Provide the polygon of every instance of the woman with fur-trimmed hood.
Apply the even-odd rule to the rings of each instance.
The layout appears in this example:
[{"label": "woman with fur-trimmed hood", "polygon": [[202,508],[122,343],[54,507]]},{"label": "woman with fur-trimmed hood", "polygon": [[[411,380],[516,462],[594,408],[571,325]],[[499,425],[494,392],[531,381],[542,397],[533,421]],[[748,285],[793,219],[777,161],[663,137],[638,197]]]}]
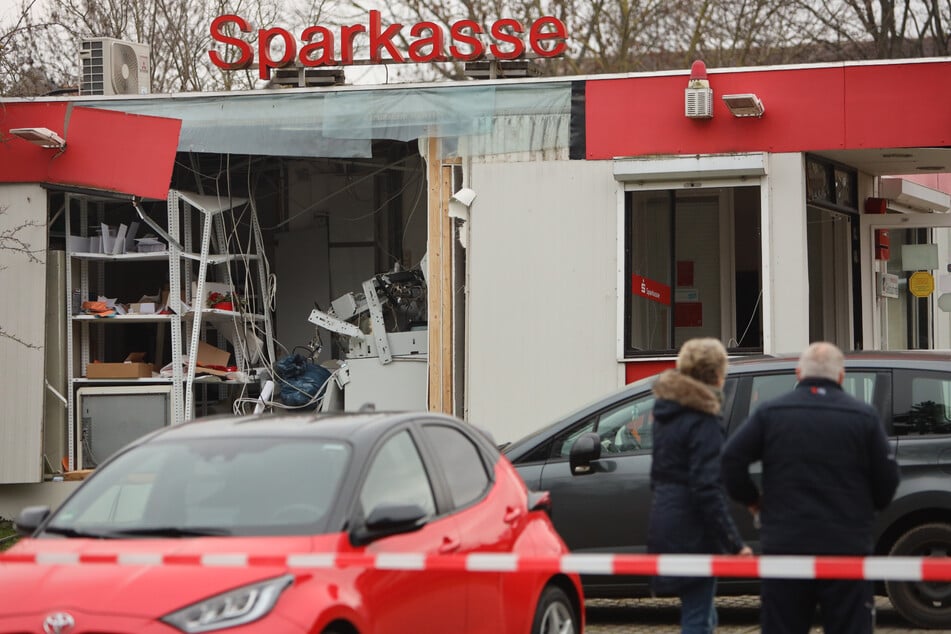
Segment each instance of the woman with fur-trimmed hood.
[{"label": "woman with fur-trimmed hood", "polygon": [[[675,369],[664,371],[654,385],[654,439],[651,472],[652,503],[648,535],[648,551],[653,553],[734,554],[752,554],[743,542],[729,512],[720,477],[720,453],[725,438],[720,422],[722,393],[727,367],[727,353],[721,342],[711,337],[686,341],[680,349]],[[681,600],[681,630],[683,634],[709,634],[716,630],[717,618],[714,606],[715,577],[653,577],[651,586],[656,594],[677,594]]]}]

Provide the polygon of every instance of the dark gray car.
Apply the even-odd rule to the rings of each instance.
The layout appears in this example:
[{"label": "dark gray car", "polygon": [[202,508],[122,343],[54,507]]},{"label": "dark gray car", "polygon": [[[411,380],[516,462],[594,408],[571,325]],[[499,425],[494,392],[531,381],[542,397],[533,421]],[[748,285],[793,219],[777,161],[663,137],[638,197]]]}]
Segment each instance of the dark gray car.
[{"label": "dark gray car", "polygon": [[[650,505],[651,415],[654,398],[650,390],[654,377],[630,385],[504,448],[530,488],[551,492],[553,522],[573,553],[644,553]],[[951,549],[951,354],[920,352],[848,353],[844,390],[878,408],[901,468],[902,480],[891,504],[877,517],[875,555],[947,557]],[[795,384],[796,356],[732,360],[724,392],[723,423],[728,434],[736,430],[759,403],[791,390]],[[879,584],[878,593],[887,594],[895,608],[911,622],[922,627],[951,628],[951,583],[890,582]],[[646,577],[583,576],[586,597],[633,597],[649,595]],[[759,538],[747,509],[734,504],[734,516],[745,540],[756,550]],[[756,580],[723,579],[717,584],[720,595],[757,593]]]}]

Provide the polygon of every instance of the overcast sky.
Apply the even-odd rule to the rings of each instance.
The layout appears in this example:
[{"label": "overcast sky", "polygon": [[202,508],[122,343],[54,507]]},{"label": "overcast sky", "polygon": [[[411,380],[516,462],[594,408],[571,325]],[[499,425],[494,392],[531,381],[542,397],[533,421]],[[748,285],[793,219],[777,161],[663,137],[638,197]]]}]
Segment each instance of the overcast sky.
[{"label": "overcast sky", "polygon": [[[0,0],[0,25],[12,25],[13,21],[18,16],[22,4],[20,0]],[[42,0],[37,0],[36,6],[38,6]]]}]

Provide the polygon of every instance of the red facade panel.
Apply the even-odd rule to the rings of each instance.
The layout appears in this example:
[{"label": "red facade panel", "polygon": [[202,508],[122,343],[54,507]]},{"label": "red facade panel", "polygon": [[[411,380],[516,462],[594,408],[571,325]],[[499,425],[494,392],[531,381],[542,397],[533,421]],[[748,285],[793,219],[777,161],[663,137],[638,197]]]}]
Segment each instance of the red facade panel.
[{"label": "red facade panel", "polygon": [[[684,115],[684,94],[689,72],[676,76],[648,76],[586,82],[586,158],[595,159],[662,154],[704,154],[757,151],[791,152],[882,147],[934,146],[951,144],[951,118],[943,105],[951,101],[951,62],[929,62],[925,63],[854,65],[739,71],[709,72],[709,80],[714,93],[714,115],[712,119],[690,119]],[[754,93],[764,102],[765,114],[760,118],[734,118],[722,100],[723,94]]]},{"label": "red facade panel", "polygon": [[[53,103],[26,103],[6,104],[0,122],[0,182],[38,182],[82,187],[129,194],[147,198],[162,199],[167,198],[181,127],[181,120],[147,116],[83,107],[74,107],[69,102]],[[66,139],[66,151],[42,148],[11,135],[8,130],[21,127],[46,127]]]}]

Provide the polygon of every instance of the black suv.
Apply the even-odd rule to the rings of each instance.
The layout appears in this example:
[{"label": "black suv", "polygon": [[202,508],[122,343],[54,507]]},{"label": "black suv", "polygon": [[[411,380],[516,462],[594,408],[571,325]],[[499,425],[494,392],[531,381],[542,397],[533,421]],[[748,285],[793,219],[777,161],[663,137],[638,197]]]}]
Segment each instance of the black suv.
[{"label": "black suv", "polygon": [[[650,496],[652,377],[633,384],[503,448],[530,488],[551,492],[553,522],[573,553],[645,553]],[[877,517],[875,555],[948,556],[951,551],[951,354],[920,352],[847,353],[844,390],[878,408],[901,469],[902,480],[891,504]],[[736,430],[759,404],[794,388],[797,356],[732,360],[724,392],[723,424],[728,434]],[[951,583],[885,582],[876,591],[887,594],[896,610],[912,623],[921,627],[951,628]],[[591,575],[583,578],[586,597],[629,597],[649,595],[645,577]],[[756,550],[759,536],[746,509],[735,503],[734,516],[745,540]],[[758,593],[755,580],[720,579],[717,590],[721,595]],[[598,434],[601,444],[590,443],[588,451],[571,451],[576,439],[591,432]]]}]

